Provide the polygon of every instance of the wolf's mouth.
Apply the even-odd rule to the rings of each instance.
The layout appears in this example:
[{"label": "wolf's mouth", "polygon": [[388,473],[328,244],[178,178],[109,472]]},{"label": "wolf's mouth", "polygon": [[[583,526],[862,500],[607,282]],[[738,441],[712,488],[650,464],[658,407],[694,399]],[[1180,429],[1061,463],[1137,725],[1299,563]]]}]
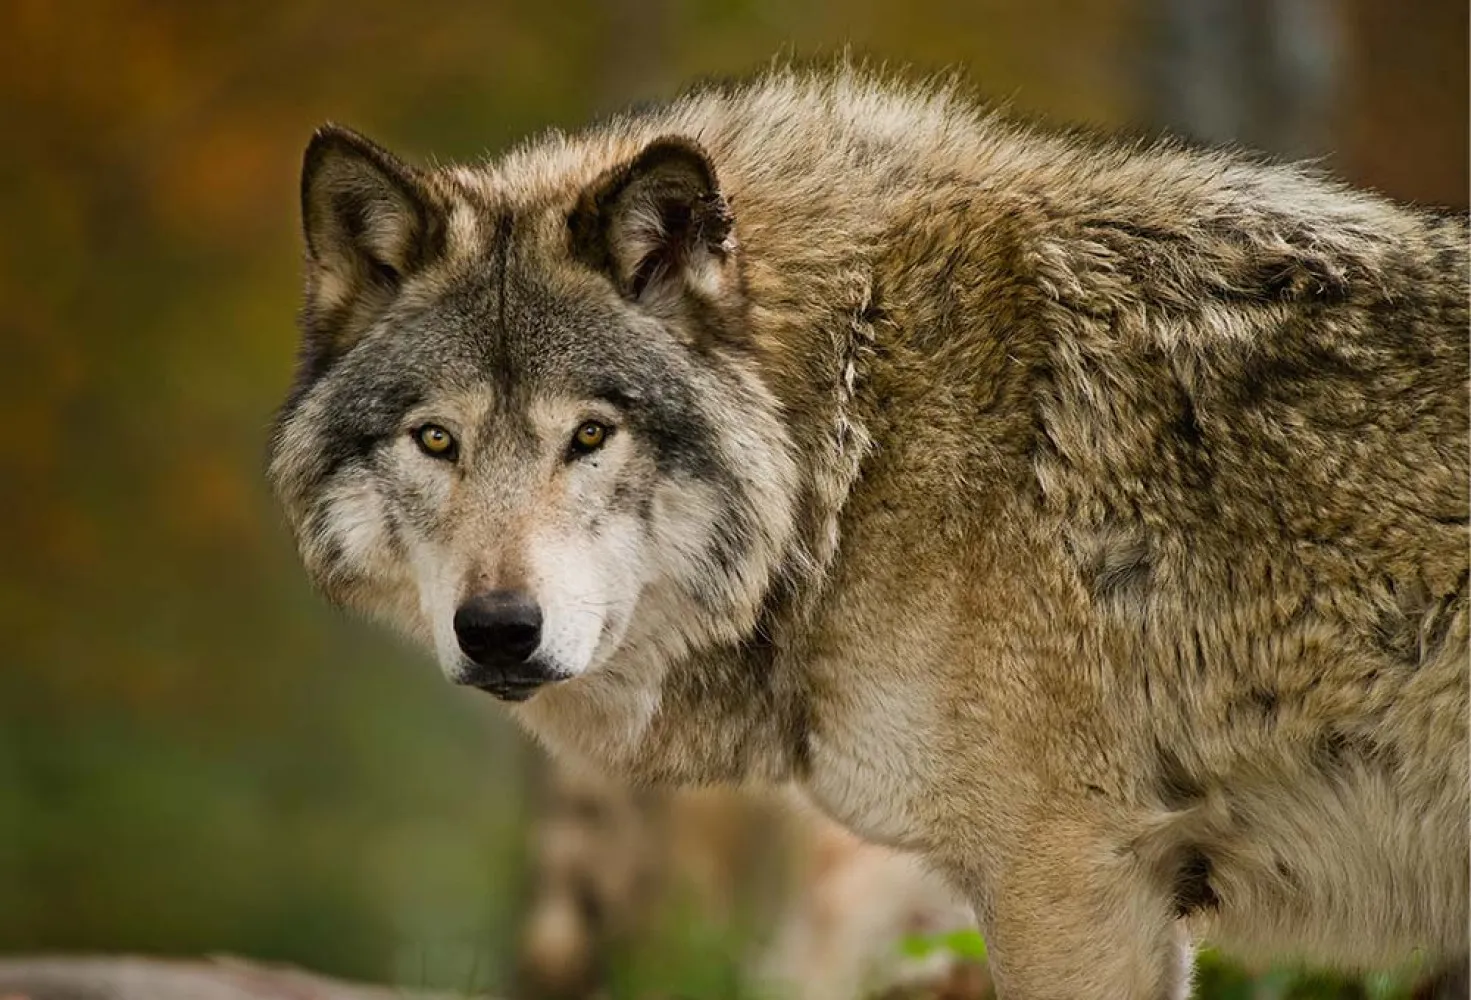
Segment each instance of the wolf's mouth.
[{"label": "wolf's mouth", "polygon": [[518,703],[528,700],[538,689],[552,682],[548,680],[511,681],[511,680],[478,683],[473,686],[492,695],[502,701]]},{"label": "wolf's mouth", "polygon": [[567,675],[559,673],[546,673],[533,675],[523,675],[471,676],[457,682],[485,691],[501,701],[519,703],[528,700],[540,689],[569,679]]}]

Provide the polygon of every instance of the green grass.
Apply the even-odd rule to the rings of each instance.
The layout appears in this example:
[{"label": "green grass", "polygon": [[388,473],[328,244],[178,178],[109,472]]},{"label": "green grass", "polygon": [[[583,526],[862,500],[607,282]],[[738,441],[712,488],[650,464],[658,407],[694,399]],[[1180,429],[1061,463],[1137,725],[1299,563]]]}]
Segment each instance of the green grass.
[{"label": "green grass", "polygon": [[[1302,967],[1280,966],[1256,975],[1207,947],[1196,956],[1195,1000],[1409,1000],[1421,969],[1415,963],[1398,970],[1376,973],[1362,977]],[[908,958],[925,958],[940,951],[965,960],[981,962],[986,961],[986,946],[980,934],[972,929],[924,935],[909,935],[900,942],[900,951]]]}]

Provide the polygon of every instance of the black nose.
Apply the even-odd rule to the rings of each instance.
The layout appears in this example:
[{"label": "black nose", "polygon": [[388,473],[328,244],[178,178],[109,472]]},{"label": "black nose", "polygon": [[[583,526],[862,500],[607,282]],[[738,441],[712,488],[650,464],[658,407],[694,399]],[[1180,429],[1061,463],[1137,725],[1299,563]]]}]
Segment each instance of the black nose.
[{"label": "black nose", "polygon": [[525,594],[512,591],[492,591],[472,597],[457,609],[453,623],[459,645],[464,654],[476,664],[505,672],[512,672],[532,656],[540,642],[542,618],[539,606]]}]

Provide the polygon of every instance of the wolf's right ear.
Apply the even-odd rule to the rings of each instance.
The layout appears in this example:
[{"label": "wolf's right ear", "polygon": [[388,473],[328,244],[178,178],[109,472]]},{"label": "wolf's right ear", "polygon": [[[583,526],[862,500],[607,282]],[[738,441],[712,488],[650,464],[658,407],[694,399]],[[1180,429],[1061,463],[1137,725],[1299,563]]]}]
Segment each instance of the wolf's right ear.
[{"label": "wolf's right ear", "polygon": [[568,220],[573,253],[586,264],[607,274],[622,294],[630,300],[646,302],[664,295],[691,292],[718,298],[723,290],[736,283],[733,219],[708,155],[694,142],[683,137],[667,136],[653,140],[634,159],[603,174],[584,191]]},{"label": "wolf's right ear", "polygon": [[305,153],[301,181],[301,209],[306,252],[306,297],[302,320],[312,349],[332,355],[346,349],[362,332],[365,322],[395,296],[404,278],[434,259],[442,245],[444,225],[417,171],[360,134],[340,126],[326,125],[316,131]]}]

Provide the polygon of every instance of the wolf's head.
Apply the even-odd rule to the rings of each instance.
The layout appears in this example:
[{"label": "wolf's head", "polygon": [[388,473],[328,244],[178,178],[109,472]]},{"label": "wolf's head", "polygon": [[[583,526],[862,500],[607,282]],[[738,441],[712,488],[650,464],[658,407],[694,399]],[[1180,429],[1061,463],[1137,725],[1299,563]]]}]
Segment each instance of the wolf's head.
[{"label": "wolf's head", "polygon": [[411,167],[353,132],[328,126],[317,133],[306,153],[301,185],[307,268],[298,381],[280,414],[272,448],[271,475],[311,576],[331,599],[390,621],[433,647],[448,677],[521,701],[543,684],[647,661],[622,650],[651,650],[662,663],[681,650],[749,635],[792,536],[795,467],[777,404],[759,376],[760,352],[749,338],[737,228],[708,156],[691,141],[670,137],[606,142],[590,157],[520,155],[517,167],[427,170]]}]

